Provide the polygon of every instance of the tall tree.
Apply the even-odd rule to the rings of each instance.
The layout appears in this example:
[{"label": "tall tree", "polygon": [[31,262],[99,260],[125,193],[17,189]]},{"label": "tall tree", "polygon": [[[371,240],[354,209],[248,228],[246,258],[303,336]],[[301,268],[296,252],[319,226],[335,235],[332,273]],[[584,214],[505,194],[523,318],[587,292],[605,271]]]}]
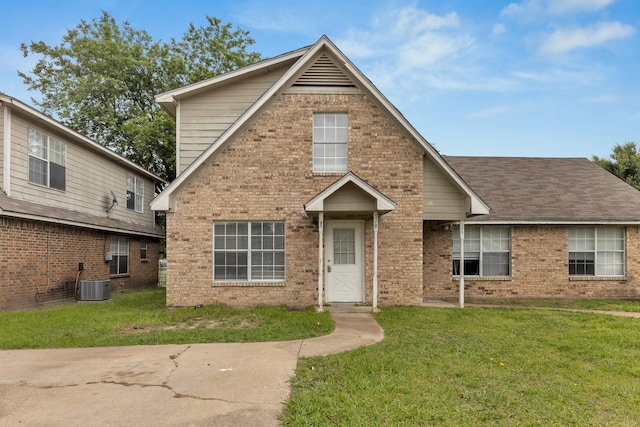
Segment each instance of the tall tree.
[{"label": "tall tree", "polygon": [[595,163],[634,187],[640,190],[640,154],[637,149],[635,142],[628,142],[623,145],[616,144],[609,159],[601,158],[595,155],[591,158]]},{"label": "tall tree", "polygon": [[180,40],[172,38],[169,43],[154,40],[146,31],[133,28],[129,22],[119,23],[106,11],[101,16],[88,22],[83,20],[74,28],[67,31],[59,45],[50,46],[41,41],[20,45],[24,56],[35,55],[41,56],[31,71],[18,73],[30,90],[39,91],[42,101],[31,100],[46,113],[55,116],[66,125],[127,157],[168,181],[175,177],[175,123],[155,102],[154,95],[223,73],[260,60],[260,54],[247,51],[254,42],[247,31],[232,28],[231,24],[222,24],[221,20],[206,15],[205,27],[197,27],[191,24]]}]

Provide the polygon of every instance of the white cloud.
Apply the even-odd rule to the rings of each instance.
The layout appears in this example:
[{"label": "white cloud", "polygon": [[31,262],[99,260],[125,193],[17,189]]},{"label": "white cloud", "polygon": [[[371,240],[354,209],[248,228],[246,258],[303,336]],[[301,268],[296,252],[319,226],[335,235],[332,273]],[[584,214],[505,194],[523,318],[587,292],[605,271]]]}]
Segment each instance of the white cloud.
[{"label": "white cloud", "polygon": [[616,0],[550,0],[548,6],[549,13],[559,15],[576,11],[594,11],[605,8],[614,2]]},{"label": "white cloud", "polygon": [[605,8],[617,0],[524,0],[518,3],[511,3],[501,10],[501,16],[526,19],[530,20],[539,17],[547,15],[561,15],[579,12],[593,12]]},{"label": "white cloud", "polygon": [[572,28],[560,29],[547,36],[542,42],[539,50],[543,53],[561,53],[580,48],[587,48],[602,45],[609,41],[629,37],[636,32],[635,27],[615,21],[617,22],[601,22],[593,26],[580,28]]},{"label": "white cloud", "polygon": [[503,34],[507,31],[505,25],[501,24],[495,24],[493,28],[491,34],[492,37],[496,37]]},{"label": "white cloud", "polygon": [[600,95],[582,98],[580,101],[587,104],[610,104],[619,102],[622,99],[616,95],[606,94],[604,95]]}]

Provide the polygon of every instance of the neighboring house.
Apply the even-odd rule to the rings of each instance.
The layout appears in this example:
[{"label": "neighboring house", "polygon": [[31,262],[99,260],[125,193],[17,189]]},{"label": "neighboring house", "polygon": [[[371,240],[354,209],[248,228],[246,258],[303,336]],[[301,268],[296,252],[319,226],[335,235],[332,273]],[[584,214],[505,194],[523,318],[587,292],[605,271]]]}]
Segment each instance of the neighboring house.
[{"label": "neighboring house", "polygon": [[154,213],[148,206],[155,193],[155,183],[163,180],[139,166],[14,98],[0,94],[0,227],[0,310],[19,308],[54,300],[73,298],[80,281],[110,281],[111,291],[157,285],[159,241],[165,233],[155,225]]},{"label": "neighboring house", "polygon": [[[236,306],[279,305],[298,307],[346,302],[373,305],[420,305],[424,298],[457,297],[461,279],[458,273],[461,265],[474,276],[481,256],[483,282],[466,281],[473,296],[484,296],[489,286],[512,288],[508,291],[492,293],[496,296],[580,295],[573,291],[512,293],[523,281],[519,264],[523,250],[547,257],[548,227],[513,228],[516,218],[504,218],[499,227],[480,231],[481,249],[496,248],[495,253],[454,253],[460,234],[458,224],[493,217],[492,202],[501,208],[492,192],[484,193],[482,175],[476,182],[458,164],[442,157],[326,36],[313,45],[157,96],[157,101],[176,118],[178,178],[151,202],[151,208],[167,214],[167,305],[178,306],[220,303]],[[535,276],[555,290],[559,279],[575,284],[568,276],[584,276],[580,283],[594,287],[609,284],[591,275],[587,237],[577,237],[592,231],[608,236],[610,219],[597,221],[598,229],[566,228],[572,221],[565,221],[555,238],[566,238],[552,247],[559,265]],[[635,264],[637,232],[636,226],[622,233],[630,242],[624,255],[624,275],[618,276],[629,288],[638,289],[632,278],[639,267]],[[509,181],[504,193],[528,201],[528,191],[540,191],[534,183]],[[568,188],[559,180],[556,191],[580,194],[592,191],[584,186]],[[470,225],[464,239],[471,238],[476,249],[478,228]],[[525,209],[534,216],[545,207],[528,205]],[[533,233],[521,241],[520,230]],[[624,188],[637,200],[640,193]],[[635,223],[630,216],[623,225]],[[626,289],[620,296],[632,295]]]}]

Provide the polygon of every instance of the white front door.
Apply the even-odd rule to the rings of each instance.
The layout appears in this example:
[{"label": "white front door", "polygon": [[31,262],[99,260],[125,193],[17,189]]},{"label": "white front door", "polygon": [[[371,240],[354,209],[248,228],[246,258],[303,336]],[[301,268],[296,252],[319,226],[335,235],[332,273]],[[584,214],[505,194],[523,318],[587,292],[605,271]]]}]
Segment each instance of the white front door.
[{"label": "white front door", "polygon": [[326,295],[327,303],[338,302],[360,303],[364,302],[364,225],[362,221],[328,221],[325,230],[325,261]]}]

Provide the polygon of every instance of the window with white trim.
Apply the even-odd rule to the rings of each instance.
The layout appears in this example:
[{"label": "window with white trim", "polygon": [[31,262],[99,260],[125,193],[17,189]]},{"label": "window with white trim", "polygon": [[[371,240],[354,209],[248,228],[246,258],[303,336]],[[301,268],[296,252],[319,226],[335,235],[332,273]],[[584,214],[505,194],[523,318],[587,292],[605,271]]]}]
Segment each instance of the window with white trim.
[{"label": "window with white trim", "polygon": [[147,258],[148,254],[148,244],[147,240],[141,240],[140,243],[140,257],[141,261],[145,261],[149,258]]},{"label": "window with white trim", "polygon": [[128,269],[129,251],[129,240],[125,237],[112,236],[110,244],[111,259],[110,266],[110,275],[125,275],[129,273]]},{"label": "window with white trim", "polygon": [[285,226],[283,222],[215,221],[213,233],[214,249],[214,281],[282,281],[285,277]]},{"label": "window with white trim", "polygon": [[625,272],[625,230],[621,227],[571,227],[569,231],[569,276],[623,276]]},{"label": "window with white trim", "polygon": [[28,132],[29,172],[29,182],[47,187],[65,191],[66,187],[66,144],[43,133],[29,127]]},{"label": "window with white trim", "polygon": [[[510,229],[507,227],[466,227],[464,238],[464,276],[481,276],[485,277],[506,276],[510,276]],[[453,264],[452,275],[460,275],[460,241],[459,228],[454,226],[452,233],[453,247]]]},{"label": "window with white trim", "polygon": [[346,113],[314,113],[313,118],[313,172],[325,172],[329,173],[344,172],[348,172],[348,122]]},{"label": "window with white trim", "polygon": [[142,213],[143,211],[144,189],[144,181],[141,179],[135,176],[127,174],[127,209],[133,210]]}]

